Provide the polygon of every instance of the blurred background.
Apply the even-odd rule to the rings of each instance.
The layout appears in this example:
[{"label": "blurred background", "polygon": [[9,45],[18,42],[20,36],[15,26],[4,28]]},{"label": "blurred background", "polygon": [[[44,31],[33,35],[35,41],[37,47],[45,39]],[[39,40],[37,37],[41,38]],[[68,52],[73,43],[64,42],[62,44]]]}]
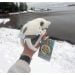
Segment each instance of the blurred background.
[{"label": "blurred background", "polygon": [[18,2],[20,3],[16,2],[0,2],[0,13],[5,13],[16,12],[23,11],[27,11],[27,6],[26,2]]}]

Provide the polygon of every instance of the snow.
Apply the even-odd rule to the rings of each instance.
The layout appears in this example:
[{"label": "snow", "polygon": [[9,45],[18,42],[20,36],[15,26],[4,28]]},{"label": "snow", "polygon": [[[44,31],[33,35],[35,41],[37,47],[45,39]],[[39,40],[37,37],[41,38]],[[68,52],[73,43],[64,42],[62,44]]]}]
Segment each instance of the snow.
[{"label": "snow", "polygon": [[36,72],[47,73],[52,73],[50,72],[54,73],[59,72],[57,73],[61,72],[59,73],[68,72],[75,72],[75,46],[68,44],[70,43],[59,41],[55,41],[55,43],[52,55],[50,62],[48,62],[39,58],[34,56],[34,58],[31,64],[32,70],[32,72]]},{"label": "snow", "polygon": [[15,63],[17,59],[18,59],[20,54],[21,54],[22,50],[23,50],[21,45],[20,44],[18,36],[19,35],[19,31],[14,29],[0,28],[0,72],[7,72],[8,70],[11,66],[11,64],[12,66],[14,62]]},{"label": "snow", "polygon": [[18,12],[14,12],[8,14],[10,15],[16,14],[27,13],[27,11],[26,11],[22,11]]},{"label": "snow", "polygon": [[10,21],[10,19],[8,18],[1,18],[0,20],[0,24],[1,23],[5,24]]},{"label": "snow", "polygon": [[[52,73],[57,72],[75,72],[75,46],[68,43],[64,41],[57,41],[55,40],[54,48],[53,49],[52,56],[50,62],[44,60],[38,57],[38,53],[37,51],[33,57],[33,59],[30,65],[31,69],[31,72],[34,73],[49,73],[54,72]],[[23,48],[21,44],[20,45],[19,36],[19,32],[21,31],[14,29],[4,28],[0,28],[0,72],[7,72],[10,67],[17,61],[21,54],[23,50]]]}]

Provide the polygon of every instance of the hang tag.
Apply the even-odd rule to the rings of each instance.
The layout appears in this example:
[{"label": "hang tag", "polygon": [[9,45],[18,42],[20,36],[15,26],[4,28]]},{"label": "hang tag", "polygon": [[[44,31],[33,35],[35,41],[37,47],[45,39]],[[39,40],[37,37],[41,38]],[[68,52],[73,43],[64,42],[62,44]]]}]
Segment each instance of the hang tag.
[{"label": "hang tag", "polygon": [[47,61],[50,61],[51,56],[54,44],[54,40],[50,39],[45,39],[47,40],[43,40],[42,39],[41,44],[38,55],[39,57]]}]

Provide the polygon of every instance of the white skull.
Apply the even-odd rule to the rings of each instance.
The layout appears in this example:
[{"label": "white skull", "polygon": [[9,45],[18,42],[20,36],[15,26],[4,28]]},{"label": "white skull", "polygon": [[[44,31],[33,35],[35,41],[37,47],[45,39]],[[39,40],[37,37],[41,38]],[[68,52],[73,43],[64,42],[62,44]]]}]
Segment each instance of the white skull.
[{"label": "white skull", "polygon": [[26,23],[21,30],[21,32],[25,35],[37,35],[41,33],[42,31],[43,30],[48,28],[48,27],[51,23],[51,22],[46,20],[42,18],[39,18],[32,20]]}]

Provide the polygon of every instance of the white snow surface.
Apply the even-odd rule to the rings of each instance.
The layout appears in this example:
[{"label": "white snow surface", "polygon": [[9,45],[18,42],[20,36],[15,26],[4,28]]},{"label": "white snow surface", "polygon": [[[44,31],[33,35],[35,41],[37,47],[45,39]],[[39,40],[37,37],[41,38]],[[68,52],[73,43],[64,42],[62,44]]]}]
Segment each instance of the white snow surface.
[{"label": "white snow surface", "polygon": [[3,18],[1,19],[0,17],[0,23],[6,24],[6,23],[10,21],[10,19],[8,18]]},{"label": "white snow surface", "polygon": [[[52,73],[50,72],[55,73],[57,72],[60,73],[67,72],[65,73],[75,72],[75,46],[70,44],[71,43],[68,43],[64,41],[57,41],[55,40],[54,48],[53,49],[52,56],[50,62],[44,60],[38,57],[38,52],[34,53],[36,54],[34,55],[30,65],[31,69],[31,73]],[[3,73],[7,72],[10,67],[18,60],[23,50],[23,48],[21,44],[20,45],[19,37],[19,33],[20,31],[15,29],[1,28],[0,29],[0,72]]]}]

